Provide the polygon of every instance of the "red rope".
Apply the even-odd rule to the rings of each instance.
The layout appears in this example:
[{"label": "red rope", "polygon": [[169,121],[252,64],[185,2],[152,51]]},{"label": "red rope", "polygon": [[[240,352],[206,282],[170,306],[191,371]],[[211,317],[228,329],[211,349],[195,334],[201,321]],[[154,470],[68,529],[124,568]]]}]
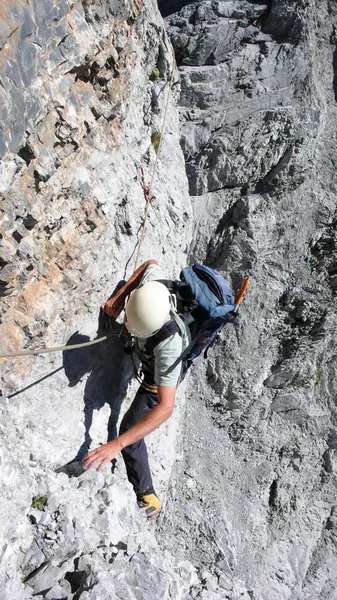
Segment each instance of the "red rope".
[{"label": "red rope", "polygon": [[151,202],[156,198],[155,195],[149,195],[150,193],[150,187],[146,184],[145,179],[145,175],[144,170],[141,166],[140,171],[140,182],[143,189],[144,198],[146,202]]}]

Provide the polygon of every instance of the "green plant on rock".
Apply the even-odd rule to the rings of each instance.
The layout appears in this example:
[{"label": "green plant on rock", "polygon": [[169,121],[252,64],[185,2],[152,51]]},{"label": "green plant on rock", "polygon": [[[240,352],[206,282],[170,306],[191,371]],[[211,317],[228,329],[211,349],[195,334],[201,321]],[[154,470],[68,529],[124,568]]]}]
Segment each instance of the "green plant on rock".
[{"label": "green plant on rock", "polygon": [[156,153],[158,153],[159,146],[161,137],[160,132],[156,131],[154,131],[151,136],[151,142],[154,148]]},{"label": "green plant on rock", "polygon": [[150,80],[150,81],[154,82],[159,78],[160,74],[160,72],[158,68],[153,68],[149,78]]},{"label": "green plant on rock", "polygon": [[32,501],[32,505],[31,503],[32,508],[42,511],[47,503],[48,497],[46,496],[33,496]]},{"label": "green plant on rock", "polygon": [[314,386],[316,387],[321,384],[322,380],[322,374],[317,367],[315,374],[315,379]]}]

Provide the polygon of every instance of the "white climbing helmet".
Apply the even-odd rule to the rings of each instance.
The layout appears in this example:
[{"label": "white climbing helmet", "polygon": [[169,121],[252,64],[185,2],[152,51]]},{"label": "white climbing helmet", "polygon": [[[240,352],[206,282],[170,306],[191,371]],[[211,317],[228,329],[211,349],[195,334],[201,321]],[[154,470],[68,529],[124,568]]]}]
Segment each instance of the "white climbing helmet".
[{"label": "white climbing helmet", "polygon": [[156,281],[150,281],[145,283],[132,292],[125,310],[126,315],[125,322],[126,327],[135,337],[144,338],[150,337],[158,331],[170,317],[170,294],[165,285]]}]

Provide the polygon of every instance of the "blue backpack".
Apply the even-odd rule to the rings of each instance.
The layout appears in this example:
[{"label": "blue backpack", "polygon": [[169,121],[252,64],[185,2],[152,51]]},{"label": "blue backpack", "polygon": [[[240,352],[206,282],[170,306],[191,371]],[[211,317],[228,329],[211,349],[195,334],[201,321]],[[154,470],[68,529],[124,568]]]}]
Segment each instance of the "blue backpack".
[{"label": "blue backpack", "polygon": [[[212,345],[226,323],[238,324],[235,312],[235,299],[229,283],[217,271],[196,262],[193,266],[184,268],[181,273],[179,281],[159,280],[166,285],[170,291],[176,295],[179,316],[190,329],[191,333],[191,342],[181,355],[165,373],[169,375],[181,361],[187,369],[194,359],[204,351],[204,356],[207,357],[207,349]],[[161,342],[180,330],[176,322],[172,318],[153,336],[149,337],[146,343],[146,350],[151,351]]]}]

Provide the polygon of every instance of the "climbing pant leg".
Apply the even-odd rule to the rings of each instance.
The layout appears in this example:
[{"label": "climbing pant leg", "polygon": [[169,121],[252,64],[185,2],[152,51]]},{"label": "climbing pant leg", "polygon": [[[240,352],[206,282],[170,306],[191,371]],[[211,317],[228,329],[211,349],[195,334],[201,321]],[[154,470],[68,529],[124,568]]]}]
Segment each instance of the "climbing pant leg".
[{"label": "climbing pant leg", "polygon": [[[122,450],[122,454],[126,467],[128,479],[132,485],[136,494],[141,494],[149,490],[153,489],[152,479],[149,467],[147,449],[144,439],[142,439],[126,447]],[[137,423],[152,410],[158,405],[158,394],[146,391],[144,388],[140,387],[131,406],[124,416],[121,423],[120,430],[120,434],[124,433]]]}]

